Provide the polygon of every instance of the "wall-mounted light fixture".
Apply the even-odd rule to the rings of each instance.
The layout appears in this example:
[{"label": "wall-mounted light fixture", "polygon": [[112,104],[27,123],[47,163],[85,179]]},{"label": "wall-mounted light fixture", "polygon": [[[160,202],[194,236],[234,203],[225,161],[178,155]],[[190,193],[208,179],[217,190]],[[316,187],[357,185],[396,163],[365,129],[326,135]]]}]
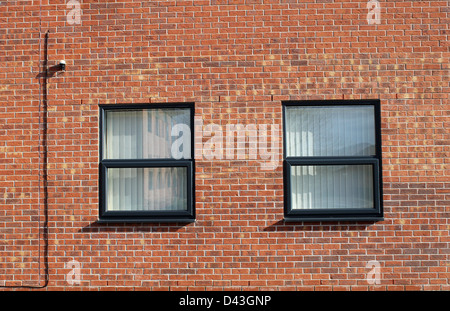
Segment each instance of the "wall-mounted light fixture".
[{"label": "wall-mounted light fixture", "polygon": [[59,62],[60,70],[65,71],[66,67],[66,63],[65,60],[62,60]]}]

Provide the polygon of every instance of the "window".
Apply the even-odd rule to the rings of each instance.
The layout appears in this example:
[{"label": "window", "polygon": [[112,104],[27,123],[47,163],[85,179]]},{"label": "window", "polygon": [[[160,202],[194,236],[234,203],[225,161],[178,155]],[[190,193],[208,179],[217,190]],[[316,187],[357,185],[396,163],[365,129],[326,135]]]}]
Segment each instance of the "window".
[{"label": "window", "polygon": [[135,105],[100,105],[100,135],[101,139],[100,158],[100,193],[99,222],[189,222],[194,220],[194,181],[193,140],[193,121],[194,109],[193,104]]},{"label": "window", "polygon": [[291,101],[283,103],[284,129],[285,219],[294,221],[357,220],[382,220],[381,153],[380,104],[379,100],[352,100],[350,101]]}]

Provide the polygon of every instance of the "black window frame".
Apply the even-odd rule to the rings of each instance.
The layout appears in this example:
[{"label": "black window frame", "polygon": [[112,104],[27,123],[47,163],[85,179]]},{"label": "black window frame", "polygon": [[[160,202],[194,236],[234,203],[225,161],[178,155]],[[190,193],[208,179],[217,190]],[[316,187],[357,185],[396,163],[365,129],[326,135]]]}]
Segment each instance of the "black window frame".
[{"label": "black window frame", "polygon": [[[376,99],[364,100],[309,100],[287,101],[282,101],[283,121],[283,154],[284,158],[283,165],[284,193],[284,220],[290,222],[303,221],[380,221],[384,220],[383,211],[382,188],[382,149],[380,100]],[[348,106],[351,105],[369,105],[374,107],[375,143],[375,156],[329,156],[287,157],[286,124],[286,108],[290,106]],[[371,165],[373,170],[373,196],[374,208],[369,209],[365,208],[327,209],[293,210],[291,204],[291,181],[290,179],[292,166],[312,166],[326,165]]]},{"label": "black window frame", "polygon": [[[195,103],[165,103],[161,104],[99,104],[99,126],[100,130],[99,137],[99,216],[98,223],[137,223],[174,222],[189,223],[195,221],[195,183],[194,136],[194,125]],[[147,110],[151,109],[190,109],[191,159],[103,159],[104,144],[106,141],[106,128],[105,115],[106,111],[133,110]],[[183,211],[107,211],[107,180],[106,176],[108,168],[143,168],[146,167],[185,167],[187,171],[187,178],[186,182],[187,188],[187,210]]]}]

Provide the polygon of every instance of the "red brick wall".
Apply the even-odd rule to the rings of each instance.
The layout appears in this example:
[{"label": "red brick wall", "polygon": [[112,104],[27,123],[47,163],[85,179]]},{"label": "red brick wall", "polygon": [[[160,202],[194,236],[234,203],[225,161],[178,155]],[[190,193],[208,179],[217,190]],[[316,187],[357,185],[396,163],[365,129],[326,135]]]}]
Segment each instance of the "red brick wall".
[{"label": "red brick wall", "polygon": [[[449,126],[449,1],[380,1],[380,24],[369,23],[367,1],[296,0],[104,1],[81,0],[80,23],[70,19],[68,1],[0,1],[0,284],[1,288],[42,287],[49,290],[90,288],[175,289],[403,290],[449,290]],[[262,170],[257,160],[196,160],[196,222],[189,224],[98,224],[98,104],[195,102],[197,117],[203,118],[205,124],[282,124],[281,101],[298,99],[380,99],[382,111],[384,222],[287,223],[283,222],[283,178],[281,165],[274,170]],[[67,64],[66,72],[50,73],[45,86],[45,34],[48,30],[48,66],[55,66],[63,58]],[[367,280],[373,259],[380,264],[380,284],[370,284]],[[79,266],[80,285],[70,283]]]}]

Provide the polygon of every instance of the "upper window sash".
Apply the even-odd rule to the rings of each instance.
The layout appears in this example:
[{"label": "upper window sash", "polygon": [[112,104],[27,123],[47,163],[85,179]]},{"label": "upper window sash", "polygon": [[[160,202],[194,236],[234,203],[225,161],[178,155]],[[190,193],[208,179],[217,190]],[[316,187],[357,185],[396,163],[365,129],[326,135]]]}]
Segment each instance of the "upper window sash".
[{"label": "upper window sash", "polygon": [[304,105],[285,107],[286,125],[286,157],[345,157],[349,156],[354,157],[375,156],[377,148],[376,143],[375,114],[375,107],[371,105],[336,105],[330,104],[318,106],[314,105],[310,106]]},{"label": "upper window sash", "polygon": [[101,156],[103,160],[114,160],[163,159],[169,160],[174,159],[178,160],[181,159],[188,160],[192,159],[192,140],[191,129],[192,113],[190,108],[170,107],[159,108],[148,107],[144,108],[104,109],[104,128],[102,152]]}]

